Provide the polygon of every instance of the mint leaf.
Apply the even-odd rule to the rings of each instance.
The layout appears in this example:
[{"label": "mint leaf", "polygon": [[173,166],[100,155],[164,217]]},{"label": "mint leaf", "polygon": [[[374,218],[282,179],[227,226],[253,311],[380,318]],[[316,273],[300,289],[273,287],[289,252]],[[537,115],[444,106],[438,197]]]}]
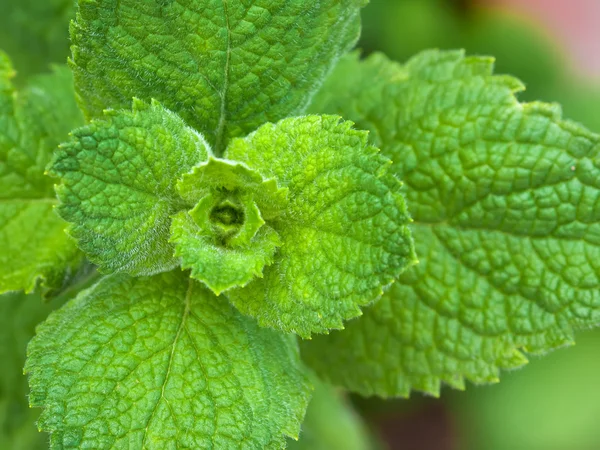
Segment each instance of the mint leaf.
[{"label": "mint leaf", "polygon": [[[438,396],[441,382],[463,389],[465,379],[478,383],[498,381],[499,369],[518,367],[527,361],[521,351],[538,353],[573,343],[573,330],[598,324],[600,315],[600,137],[571,122],[561,120],[558,106],[539,103],[520,104],[513,95],[524,87],[511,77],[492,75],[492,58],[465,58],[462,52],[428,52],[417,56],[404,66],[405,80],[381,84],[377,97],[381,102],[359,112],[353,107],[348,110],[361,127],[375,130],[374,139],[394,162],[391,171],[407,182],[406,197],[415,221],[412,226],[420,264],[405,272],[379,303],[367,311],[361,320],[350,323],[346,331],[304,343],[303,356],[323,377],[364,394],[407,396],[413,388]],[[354,61],[355,69],[369,73],[368,65],[379,64],[372,59],[366,63]],[[345,97],[352,105],[362,100],[356,90]],[[327,86],[335,90],[335,77],[345,78],[345,72],[337,72]],[[330,111],[344,112],[341,100]],[[365,77],[360,82],[368,86],[372,81]]]},{"label": "mint leaf", "polygon": [[103,118],[75,131],[70,142],[62,145],[51,167],[51,173],[61,177],[63,183],[56,189],[61,203],[58,210],[63,218],[71,223],[68,230],[88,257],[104,271],[121,271],[134,275],[147,275],[171,269],[179,264],[173,256],[173,248],[169,242],[171,215],[186,206],[176,190],[176,180],[196,164],[206,159],[210,150],[202,136],[188,126],[176,115],[155,102],[149,105],[135,99],[132,111],[106,111]]},{"label": "mint leaf", "polygon": [[177,271],[146,278],[130,278],[124,275],[107,277],[56,312],[41,326],[29,347],[26,371],[30,375],[31,405],[44,407],[39,424],[40,428],[50,432],[52,448],[252,448],[284,448],[285,436],[297,436],[308,400],[310,388],[293,338],[258,326],[235,311],[224,299],[216,297],[184,273]]},{"label": "mint leaf", "polygon": [[75,103],[71,75],[65,68],[56,68],[52,74],[34,78],[24,89],[17,93],[11,82],[14,72],[6,55],[0,52],[0,249],[0,292],[23,290],[30,292],[41,282],[48,288],[60,286],[66,272],[79,261],[80,256],[75,246],[64,233],[65,224],[52,210],[56,202],[51,179],[43,174],[54,149],[72,127],[80,125],[83,119]]},{"label": "mint leaf", "polygon": [[242,289],[236,288],[227,292],[230,301],[243,313],[257,318],[260,324],[296,333],[305,337],[317,332],[325,332],[330,328],[343,328],[342,321],[360,315],[360,307],[369,304],[382,295],[384,287],[392,282],[414,259],[413,245],[407,225],[410,220],[400,191],[401,183],[387,172],[391,161],[379,154],[377,148],[367,146],[367,133],[352,129],[352,122],[341,122],[338,116],[307,116],[265,125],[246,138],[233,140],[227,150],[227,158],[240,161],[260,172],[264,178],[276,180],[277,185],[288,190],[288,204],[280,215],[266,223],[280,235],[281,243],[273,265],[265,267],[262,279],[255,279]]},{"label": "mint leaf", "polygon": [[292,450],[368,450],[374,448],[366,426],[343,393],[319,381],[315,386],[315,391],[307,410],[300,435],[300,439],[296,441],[289,439],[287,449]]},{"label": "mint leaf", "polygon": [[47,436],[38,432],[35,423],[40,412],[29,408],[27,400],[28,391],[27,380],[23,373],[23,366],[25,362],[27,342],[33,337],[36,325],[45,319],[49,313],[59,305],[56,301],[48,302],[43,302],[39,294],[27,295],[20,293],[0,295],[0,360],[2,364],[0,372],[0,448],[14,450],[30,450],[47,448]]},{"label": "mint leaf", "polygon": [[275,179],[266,181],[256,172],[241,164],[229,161],[210,158],[206,163],[198,166],[190,173],[185,175],[177,187],[183,198],[197,205],[191,211],[180,213],[174,217],[172,227],[172,239],[176,247],[176,255],[181,258],[183,268],[192,268],[191,276],[203,282],[217,294],[236,286],[244,286],[256,276],[261,277],[263,266],[272,264],[275,251],[282,244],[278,235],[264,220],[274,218],[287,202],[287,189],[278,189]]},{"label": "mint leaf", "polygon": [[359,10],[367,0],[325,0],[318,2],[275,0],[248,2],[213,0],[181,2],[141,2],[134,0],[80,0],[77,20],[71,31],[73,46],[73,64],[77,88],[85,109],[90,116],[99,116],[104,108],[128,108],[132,97],[136,96],[148,101],[155,98],[178,114],[192,126],[205,135],[218,156],[222,153],[231,137],[245,135],[265,123],[303,112],[314,93],[337,59],[354,45],[360,30]]}]

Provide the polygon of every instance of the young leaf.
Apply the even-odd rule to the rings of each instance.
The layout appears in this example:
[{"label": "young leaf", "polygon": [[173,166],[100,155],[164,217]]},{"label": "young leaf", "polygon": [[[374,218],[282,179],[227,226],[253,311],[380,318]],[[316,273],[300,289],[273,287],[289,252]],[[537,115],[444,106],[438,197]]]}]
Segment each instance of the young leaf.
[{"label": "young leaf", "polygon": [[[406,198],[415,221],[412,227],[420,263],[404,273],[379,303],[367,311],[361,320],[350,323],[345,332],[317,338],[303,347],[304,357],[322,376],[364,394],[407,396],[412,388],[438,396],[441,381],[461,389],[465,378],[478,383],[497,381],[499,369],[517,367],[527,361],[520,351],[541,352],[573,343],[573,329],[596,325],[600,320],[600,137],[573,123],[561,120],[558,106],[538,103],[520,104],[513,95],[524,87],[514,78],[492,75],[492,58],[465,58],[462,52],[431,52],[418,55],[403,68],[405,80],[380,83],[376,103],[359,112],[351,106],[348,114],[363,127],[375,130],[374,139],[394,162],[393,172],[407,182]],[[337,92],[351,104],[361,103],[360,84],[368,86],[372,80],[364,78],[352,92]],[[391,64],[380,57],[364,63],[354,59],[353,68],[366,74],[370,64]],[[335,78],[345,78],[344,72],[335,73],[327,88],[336,90]],[[337,102],[330,110],[344,113],[344,101]]]},{"label": "young leaf", "polygon": [[205,135],[217,154],[222,153],[231,137],[244,135],[254,130],[263,123],[302,113],[313,95],[337,59],[354,45],[360,30],[359,10],[367,0],[323,0],[315,3],[302,0],[265,0],[250,2],[225,0],[140,2],[136,0],[80,0],[76,23],[72,26],[73,64],[77,88],[84,108],[90,116],[98,116],[104,108],[127,108],[133,96],[148,100],[155,98],[178,114],[192,126]]},{"label": "young leaf", "polygon": [[367,133],[352,129],[353,124],[332,116],[308,116],[286,119],[276,124],[267,124],[246,138],[233,140],[227,150],[227,157],[242,162],[259,171],[264,178],[276,180],[278,186],[288,189],[288,204],[280,215],[266,222],[279,234],[282,244],[276,255],[274,264],[264,268],[264,278],[254,280],[242,289],[236,288],[227,292],[230,301],[243,313],[257,318],[261,324],[308,337],[311,333],[324,332],[331,328],[343,328],[342,321],[360,315],[360,307],[369,304],[382,295],[383,288],[394,280],[415,259],[413,245],[407,225],[410,220],[400,191],[401,183],[387,172],[391,161],[379,154],[376,148],[367,146]]},{"label": "young leaf", "polygon": [[55,148],[73,126],[79,126],[84,121],[75,103],[71,76],[68,70],[57,67],[52,74],[35,78],[20,92],[15,92],[11,82],[14,72],[6,55],[0,52],[0,269],[0,293],[15,290],[32,291],[40,281],[48,288],[60,285],[66,270],[79,261],[80,255],[75,246],[64,233],[65,223],[52,211],[56,202],[51,179],[44,175],[44,170]]},{"label": "young leaf", "polygon": [[258,326],[250,319],[243,317],[222,298],[217,298],[185,273],[174,271],[147,278],[130,278],[121,274],[105,278],[49,317],[29,346],[26,372],[30,375],[31,405],[44,407],[39,423],[40,429],[51,432],[51,448],[254,448],[284,448],[285,436],[297,437],[311,390],[293,338]]},{"label": "young leaf", "polygon": [[272,264],[275,251],[281,244],[279,236],[264,220],[275,218],[287,204],[287,189],[278,189],[275,179],[266,181],[256,172],[241,164],[229,161],[210,158],[206,163],[198,166],[178,183],[178,190],[185,200],[197,205],[188,212],[182,212],[174,217],[171,231],[177,254],[181,259],[183,268],[192,268],[191,276],[203,282],[217,294],[236,286],[244,286],[256,276],[261,277],[264,266]]},{"label": "young leaf", "polygon": [[104,271],[120,271],[135,275],[147,275],[171,269],[179,264],[173,256],[173,247],[169,242],[170,216],[186,206],[175,189],[178,177],[209,156],[210,149],[200,134],[185,125],[182,119],[155,102],[149,105],[135,99],[132,111],[105,111],[105,117],[74,131],[70,142],[62,145],[57,153],[50,170],[52,174],[62,177],[62,184],[56,188],[61,203],[58,208],[60,215],[70,223],[68,230],[88,257]]}]

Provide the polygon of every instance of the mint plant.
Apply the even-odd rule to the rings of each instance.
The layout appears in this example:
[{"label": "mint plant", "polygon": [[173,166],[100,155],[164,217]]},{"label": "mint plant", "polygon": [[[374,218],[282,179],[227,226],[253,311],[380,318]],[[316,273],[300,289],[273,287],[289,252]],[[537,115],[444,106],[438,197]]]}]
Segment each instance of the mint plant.
[{"label": "mint plant", "polygon": [[[38,429],[50,433],[50,448],[285,448],[331,448],[319,409],[304,419],[315,385],[315,402],[328,409],[339,426],[359,429],[329,385],[364,395],[405,397],[415,390],[438,396],[442,383],[463,390],[466,382],[497,382],[500,370],[522,366],[528,353],[541,353],[572,343],[574,330],[595,326],[600,320],[600,136],[562,118],[558,105],[519,102],[515,96],[524,86],[512,77],[493,74],[493,58],[465,56],[461,51],[427,51],[400,65],[379,54],[363,59],[353,49],[359,34],[362,0],[286,1],[187,0],[80,0],[71,27],[72,57],[68,65],[14,88],[12,65],[3,53],[0,58],[0,291],[39,292],[53,304],[67,302],[47,318],[28,345],[26,366],[31,406],[42,408]],[[28,297],[11,294],[2,299],[14,303]]]}]

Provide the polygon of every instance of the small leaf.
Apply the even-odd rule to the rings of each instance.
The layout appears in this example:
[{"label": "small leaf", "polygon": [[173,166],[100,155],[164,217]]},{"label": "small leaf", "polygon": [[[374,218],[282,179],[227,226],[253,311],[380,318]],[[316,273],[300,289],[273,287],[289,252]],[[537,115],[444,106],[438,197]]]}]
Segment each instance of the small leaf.
[{"label": "small leaf", "polygon": [[31,406],[44,407],[39,423],[40,428],[51,433],[51,448],[142,448],[153,449],[176,448],[284,448],[285,436],[297,437],[308,401],[310,388],[293,338],[258,326],[235,311],[224,299],[216,297],[184,273],[176,271],[145,278],[130,278],[122,274],[107,277],[49,317],[29,346],[26,370],[30,377]]},{"label": "small leaf", "polygon": [[378,304],[367,311],[361,320],[350,323],[347,330],[303,344],[303,355],[322,377],[366,395],[407,396],[413,388],[438,396],[441,382],[463,389],[465,379],[478,383],[497,382],[500,368],[515,368],[527,362],[521,351],[539,353],[573,343],[573,330],[597,325],[600,321],[600,137],[573,123],[561,120],[559,106],[539,103],[520,104],[513,95],[524,87],[514,78],[492,75],[493,59],[477,57],[465,58],[462,52],[429,51],[417,56],[401,69],[397,80],[390,79],[371,92],[368,106],[360,112],[352,106],[362,101],[361,86],[370,86],[373,64],[385,71],[394,65],[380,57],[352,64],[333,74],[327,89],[336,90],[336,79],[345,79],[351,69],[366,76],[356,82],[354,91],[323,94],[338,100],[324,111],[345,113],[345,101],[350,105],[347,113],[363,127],[374,130],[373,139],[395,163],[391,170],[405,181],[407,201],[415,221],[412,226],[420,264],[406,271]]},{"label": "small leaf", "polygon": [[256,276],[262,277],[263,266],[272,264],[275,251],[281,244],[279,236],[263,219],[263,210],[267,219],[275,218],[287,204],[287,189],[279,189],[275,180],[264,180],[259,173],[239,163],[212,158],[194,168],[192,172],[185,174],[178,184],[179,193],[188,202],[197,204],[192,210],[180,213],[174,217],[172,228],[172,240],[175,244],[177,256],[181,258],[183,268],[192,268],[191,276],[203,282],[217,294],[237,286],[244,286]]},{"label": "small leaf", "polygon": [[90,116],[99,116],[104,107],[127,108],[133,95],[149,102],[153,97],[178,114],[192,126],[205,135],[217,155],[221,155],[231,137],[244,135],[254,130],[263,123],[302,113],[313,95],[338,58],[354,45],[360,32],[360,8],[366,4],[366,0],[323,0],[316,2],[301,0],[276,0],[245,2],[226,0],[207,0],[144,2],[136,0],[80,0],[77,19],[71,30],[73,45],[73,65],[77,88],[84,108]]},{"label": "small leaf", "polygon": [[51,179],[44,175],[45,167],[58,143],[65,138],[70,129],[83,123],[83,118],[75,103],[71,73],[64,68],[56,68],[52,74],[33,78],[23,90],[15,92],[11,82],[14,72],[6,55],[0,53],[0,292],[24,290],[30,292],[41,282],[45,289],[60,287],[66,274],[79,263],[81,256],[73,242],[64,233],[65,223],[52,211],[56,202]]},{"label": "small leaf", "polygon": [[67,231],[78,240],[79,246],[100,269],[107,272],[119,271],[135,275],[146,275],[172,269],[179,264],[173,256],[173,246],[169,243],[171,215],[186,207],[176,189],[176,179],[200,162],[206,160],[210,150],[203,137],[189,127],[176,115],[155,102],[149,105],[135,99],[132,111],[106,111],[104,118],[74,131],[71,141],[62,145],[51,167],[51,173],[61,177],[63,183],[56,188],[61,203],[58,209],[61,216],[71,223]]},{"label": "small leaf", "polygon": [[230,248],[218,242],[214,241],[211,234],[205,234],[189,214],[182,212],[174,217],[172,225],[172,240],[176,245],[176,256],[180,257],[182,268],[192,268],[191,276],[203,282],[217,295],[224,291],[237,286],[244,286],[256,277],[262,277],[263,266],[272,264],[276,248],[282,244],[277,233],[269,227],[262,227],[248,244]]},{"label": "small leaf", "polygon": [[194,204],[208,194],[217,190],[249,194],[254,198],[258,205],[262,215],[267,221],[281,214],[287,203],[288,189],[279,187],[275,179],[265,179],[256,171],[239,162],[220,159],[210,157],[207,162],[197,166],[189,173],[183,175],[182,179],[177,185],[180,195],[188,202]]},{"label": "small leaf", "polygon": [[257,318],[260,324],[308,337],[311,333],[324,332],[331,328],[342,328],[342,321],[360,315],[360,307],[371,303],[382,295],[384,289],[409,265],[415,261],[413,246],[407,225],[410,221],[400,189],[401,183],[387,173],[390,161],[378,154],[378,150],[366,145],[367,133],[351,129],[353,124],[332,116],[308,116],[283,120],[276,124],[267,124],[246,138],[233,140],[227,150],[227,157],[242,162],[259,171],[264,178],[276,180],[278,186],[288,189],[289,203],[279,216],[265,222],[280,235],[282,244],[275,257],[275,262],[264,269],[264,278],[256,279],[245,287],[229,290],[227,294],[231,302],[243,313]]}]

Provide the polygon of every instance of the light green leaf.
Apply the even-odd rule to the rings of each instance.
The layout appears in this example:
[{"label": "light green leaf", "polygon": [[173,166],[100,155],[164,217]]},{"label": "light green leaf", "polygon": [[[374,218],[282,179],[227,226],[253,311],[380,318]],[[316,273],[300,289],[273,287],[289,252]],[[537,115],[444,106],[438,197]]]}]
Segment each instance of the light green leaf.
[{"label": "light green leaf", "polygon": [[227,151],[227,157],[242,162],[259,171],[264,178],[276,180],[278,186],[288,189],[289,201],[281,215],[267,222],[281,237],[282,245],[276,254],[274,264],[264,269],[264,278],[256,279],[242,289],[233,289],[227,292],[230,301],[243,313],[258,318],[259,324],[297,333],[304,337],[333,328],[343,328],[342,321],[360,315],[360,307],[371,303],[382,295],[384,287],[392,282],[415,259],[412,242],[407,225],[410,220],[400,191],[401,183],[387,172],[391,162],[379,154],[377,148],[367,146],[367,133],[352,129],[352,122],[341,122],[338,116],[308,116],[286,119],[276,124],[267,124],[246,138],[233,140]]},{"label": "light green leaf", "polygon": [[234,194],[250,195],[256,201],[262,215],[267,220],[277,217],[287,205],[288,189],[279,187],[275,179],[266,180],[256,171],[238,162],[219,159],[210,157],[207,162],[199,165],[190,172],[184,175],[178,185],[178,190],[183,199],[191,203],[195,204],[205,196],[217,190],[230,192]]},{"label": "light green leaf", "polygon": [[192,172],[185,174],[178,184],[179,193],[186,201],[197,204],[192,210],[180,213],[174,217],[171,231],[177,254],[181,259],[183,269],[191,268],[192,277],[202,281],[217,294],[236,286],[244,286],[256,276],[262,277],[263,266],[272,264],[275,251],[282,244],[278,235],[270,226],[265,225],[265,219],[271,219],[279,215],[287,203],[287,189],[279,189],[275,180],[264,180],[260,174],[242,164],[231,161],[210,158],[207,162],[195,167]]},{"label": "light green leaf", "polygon": [[107,277],[49,317],[29,346],[26,370],[30,377],[31,406],[44,407],[39,423],[40,429],[51,432],[51,448],[223,448],[284,448],[285,436],[297,437],[311,390],[293,338],[258,326],[251,320],[240,315],[222,298],[217,298],[185,273],[175,271],[148,278],[130,278],[124,275]]},{"label": "light green leaf", "polygon": [[46,449],[48,436],[38,432],[35,423],[40,411],[30,409],[27,400],[28,391],[27,380],[23,373],[23,366],[25,362],[27,344],[33,336],[36,325],[45,319],[50,312],[60,305],[56,301],[48,302],[43,302],[39,294],[27,295],[21,293],[0,295],[0,360],[2,364],[0,368],[0,448],[8,450],[29,450]]},{"label": "light green leaf", "polygon": [[236,286],[244,286],[255,277],[262,277],[263,266],[272,264],[275,251],[281,244],[278,234],[271,227],[262,227],[248,244],[229,248],[212,239],[212,235],[206,234],[202,230],[189,214],[182,212],[174,217],[172,225],[172,240],[176,245],[176,256],[181,257],[181,264],[183,268],[192,268],[191,276],[203,282],[217,295]]},{"label": "light green leaf", "polygon": [[[350,323],[346,331],[315,339],[303,347],[304,357],[322,376],[363,394],[407,396],[412,388],[438,396],[441,382],[463,389],[465,379],[478,383],[498,381],[499,369],[518,367],[527,361],[521,351],[538,353],[573,343],[573,330],[600,323],[600,137],[571,122],[562,121],[558,106],[538,103],[520,104],[513,95],[523,87],[514,78],[492,75],[492,58],[465,58],[462,52],[430,52],[417,56],[402,69],[409,73],[405,81],[389,82],[377,94],[380,103],[358,113],[350,106],[350,116],[363,127],[376,130],[374,137],[386,155],[394,160],[393,173],[405,180],[407,201],[414,219],[413,230],[420,264],[405,272],[379,303],[367,311],[361,320]],[[345,78],[344,72],[337,72],[327,86],[334,90],[336,77]],[[375,62],[354,62],[356,71]],[[341,101],[331,111],[344,113]]]},{"label": "light green leaf", "polygon": [[374,448],[366,426],[343,393],[325,384],[316,382],[314,393],[306,413],[299,440],[295,441],[288,439],[288,450],[368,450]]},{"label": "light green leaf", "polygon": [[171,269],[179,264],[173,256],[173,248],[169,241],[171,216],[186,206],[176,190],[176,180],[196,164],[206,159],[210,150],[202,136],[188,126],[176,115],[155,102],[149,105],[135,99],[132,111],[105,111],[105,117],[74,131],[70,142],[62,145],[51,167],[51,172],[62,178],[62,184],[56,188],[61,203],[58,210],[63,218],[71,223],[68,230],[88,257],[104,271],[120,271],[135,275],[147,275]]},{"label": "light green leaf", "polygon": [[35,78],[20,92],[15,91],[11,82],[14,73],[7,56],[0,51],[0,292],[23,290],[30,292],[41,282],[46,288],[60,287],[64,277],[79,260],[80,256],[74,244],[64,233],[65,223],[52,211],[56,202],[51,179],[44,175],[44,170],[55,148],[72,127],[79,125],[84,121],[75,103],[71,76],[68,70],[57,67],[53,74]]},{"label": "light green leaf", "polygon": [[225,0],[207,0],[144,2],[136,0],[80,0],[77,20],[71,30],[73,45],[73,64],[77,88],[84,108],[90,116],[99,116],[104,108],[128,108],[133,95],[148,101],[153,97],[175,112],[204,135],[220,156],[230,138],[247,134],[266,122],[273,122],[288,116],[301,114],[337,59],[354,45],[360,30],[360,7],[366,5],[366,0],[324,0],[316,2],[301,0],[263,0],[248,2]]}]

